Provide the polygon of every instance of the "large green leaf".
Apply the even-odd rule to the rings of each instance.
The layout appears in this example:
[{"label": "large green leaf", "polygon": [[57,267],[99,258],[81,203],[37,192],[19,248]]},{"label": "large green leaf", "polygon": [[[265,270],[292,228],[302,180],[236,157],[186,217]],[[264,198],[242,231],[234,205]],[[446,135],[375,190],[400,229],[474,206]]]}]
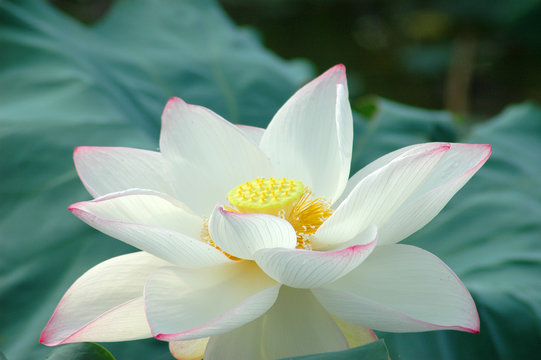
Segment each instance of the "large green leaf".
[{"label": "large green leaf", "polygon": [[[541,108],[530,104],[511,107],[499,116],[471,129],[462,136],[458,136],[449,116],[444,113],[417,110],[382,100],[375,103],[377,110],[367,124],[371,133],[370,145],[364,145],[362,136],[357,145],[364,161],[364,153],[370,153],[372,159],[401,145],[432,140],[456,140],[473,143],[489,143],[493,145],[493,155],[475,177],[457,194],[442,213],[423,229],[406,240],[438,255],[456,272],[470,290],[477,304],[481,321],[481,334],[468,334],[451,331],[443,331],[418,334],[380,334],[386,341],[393,359],[532,359],[541,352],[541,163]],[[447,130],[433,135],[438,128]]]},{"label": "large green leaf", "polygon": [[120,1],[102,22],[89,29],[64,15],[43,1],[37,0],[18,1],[4,1],[0,3],[0,46],[2,50],[0,82],[10,85],[10,91],[1,92],[2,121],[52,121],[65,120],[71,122],[130,122],[144,129],[156,140],[159,132],[159,116],[165,103],[171,96],[180,96],[188,102],[206,106],[233,122],[264,125],[279,107],[307,76],[306,66],[300,63],[287,65],[262,48],[253,33],[237,29],[211,0],[194,1],[140,0]]},{"label": "large green leaf", "polygon": [[[265,124],[278,108],[308,76],[305,65],[284,62],[263,49],[251,33],[236,29],[212,1],[121,1],[98,26],[89,28],[74,21],[41,0],[0,2],[0,83],[4,85],[0,97],[0,253],[0,345],[10,360],[44,358],[50,349],[38,344],[40,333],[61,297],[74,280],[92,266],[106,259],[134,249],[98,233],[74,218],[67,210],[68,204],[90,198],[77,178],[72,161],[73,148],[79,145],[126,146],[153,149],[157,147],[161,110],[170,96],[180,96],[189,102],[204,105],[236,122],[257,125]],[[152,339],[132,343],[128,346],[111,344],[107,345],[119,359],[150,358],[171,358],[166,344]]]}]

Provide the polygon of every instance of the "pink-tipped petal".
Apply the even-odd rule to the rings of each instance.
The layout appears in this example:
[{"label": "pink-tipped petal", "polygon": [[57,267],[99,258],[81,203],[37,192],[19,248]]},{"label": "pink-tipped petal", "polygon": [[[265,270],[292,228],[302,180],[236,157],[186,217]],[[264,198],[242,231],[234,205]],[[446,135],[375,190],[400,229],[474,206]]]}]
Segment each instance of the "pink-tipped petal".
[{"label": "pink-tipped petal", "polygon": [[222,252],[200,240],[200,234],[203,227],[203,220],[189,211],[184,205],[166,195],[147,191],[135,190],[130,190],[123,192],[112,194],[90,201],[77,203],[70,206],[70,210],[76,216],[91,226],[108,235],[168,261],[183,267],[200,267],[211,266],[231,262]]},{"label": "pink-tipped petal", "polygon": [[393,332],[411,332],[444,329],[451,329],[472,332],[479,332],[479,318],[471,295],[454,273],[436,256],[417,247],[406,245],[388,245],[377,247],[366,261],[349,274],[330,284],[312,291],[327,310],[337,316],[362,326],[377,330]]},{"label": "pink-tipped petal", "polygon": [[147,316],[153,334],[156,338],[167,341],[196,339],[226,332],[241,326],[257,318],[267,311],[275,302],[280,286],[273,280],[268,277],[252,262],[243,261],[216,267],[194,270],[183,269],[172,267],[162,269],[152,274],[145,287],[145,301]]},{"label": "pink-tipped petal", "polygon": [[169,263],[144,252],[139,252],[116,257],[101,263],[86,272],[72,285],[61,300],[42,333],[40,343],[51,346],[65,343],[87,341],[123,341],[151,337],[150,329],[146,320],[142,298],[144,285],[149,274],[163,266],[170,266]]},{"label": "pink-tipped petal", "polygon": [[165,107],[162,117],[162,130],[160,140],[160,148],[168,166],[167,170],[178,198],[184,202],[200,215],[209,215],[217,201],[224,199],[230,189],[248,180],[260,177],[269,177],[272,173],[272,166],[269,160],[252,140],[246,137],[241,130],[206,108],[188,104],[177,98],[172,98]]},{"label": "pink-tipped petal", "polygon": [[332,202],[338,198],[342,192],[349,176],[352,149],[353,133],[353,126],[351,109],[349,104],[345,68],[342,64],[332,68],[296,92],[282,107],[273,118],[261,140],[260,147],[270,158],[276,170],[277,175],[299,180],[311,187],[315,194],[325,197]]},{"label": "pink-tipped petal", "polygon": [[491,151],[490,145],[463,144],[451,144],[451,149],[445,155],[434,171],[409,199],[383,224],[380,232],[379,245],[399,242],[423,227],[437,215],[449,201],[471,178],[489,158]]},{"label": "pink-tipped petal", "polygon": [[73,204],[69,208],[71,211],[77,209],[86,211],[103,218],[107,218],[113,220],[154,226],[180,232],[188,236],[195,237],[199,237],[203,223],[203,219],[194,213],[182,203],[175,199],[165,194],[148,190],[134,189],[131,189],[120,192],[113,193],[98,198],[91,201],[85,201]]},{"label": "pink-tipped petal", "polygon": [[362,179],[379,169],[389,164],[393,160],[407,152],[412,150],[419,151],[428,150],[439,144],[443,145],[445,143],[423,143],[408,146],[395,150],[380,157],[365,166],[354,174],[349,180],[340,198],[335,204],[338,205],[349,196],[351,192],[358,184]]},{"label": "pink-tipped petal", "polygon": [[83,146],[75,148],[74,157],[75,165],[80,178],[91,195],[95,197],[132,188],[149,189],[172,195],[173,191],[167,179],[164,160],[161,154],[157,152],[129,148],[115,147],[91,147]]},{"label": "pink-tipped petal", "polygon": [[258,319],[230,332],[211,337],[204,358],[206,360],[253,359],[279,359],[324,352],[348,350],[348,341],[332,317],[316,300],[309,290],[305,290],[282,287],[278,299],[272,308]]},{"label": "pink-tipped petal", "polygon": [[415,148],[407,151],[390,162],[362,179],[333,213],[322,225],[317,231],[314,243],[317,247],[323,247],[330,246],[350,240],[369,226],[373,224],[379,227],[407,200],[434,170],[451,146],[447,144],[435,144],[429,147]]},{"label": "pink-tipped petal", "polygon": [[361,264],[373,250],[376,244],[377,231],[375,227],[372,227],[370,232],[366,236],[371,239],[366,243],[354,245],[341,249],[330,251],[315,251],[300,249],[274,248],[268,249],[263,249],[256,252],[254,257],[256,262],[260,267],[264,271],[272,278],[281,283],[294,288],[314,288],[322,286],[334,281],[344,276]]},{"label": "pink-tipped petal", "polygon": [[172,355],[178,360],[201,360],[205,352],[209,340],[209,336],[204,338],[191,340],[179,341],[173,341],[169,342],[169,348]]},{"label": "pink-tipped petal", "polygon": [[297,241],[295,232],[292,226],[285,220],[278,217],[265,214],[252,213],[246,214],[228,211],[218,205],[213,212],[209,220],[209,233],[214,242],[224,251],[234,256],[239,258],[252,260],[255,252],[260,249],[280,247],[291,248],[295,247]]}]

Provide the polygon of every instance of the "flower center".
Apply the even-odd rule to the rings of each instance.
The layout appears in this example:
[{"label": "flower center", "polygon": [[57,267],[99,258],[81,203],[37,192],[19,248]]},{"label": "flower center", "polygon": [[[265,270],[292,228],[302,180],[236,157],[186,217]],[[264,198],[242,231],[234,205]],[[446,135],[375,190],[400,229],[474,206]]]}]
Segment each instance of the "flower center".
[{"label": "flower center", "polygon": [[[311,190],[300,181],[283,178],[278,179],[272,178],[259,178],[244,183],[232,189],[227,196],[232,207],[227,207],[229,211],[234,211],[242,213],[262,213],[277,216],[289,222],[296,232],[297,238],[297,248],[311,250],[313,237],[317,230],[332,213],[329,202],[321,197],[313,198]],[[212,239],[208,231],[208,219],[205,219],[201,235],[201,239],[222,252],[233,260],[241,260],[219,248]]]},{"label": "flower center", "polygon": [[245,213],[264,213],[277,216],[282,212],[288,215],[296,201],[301,197],[304,192],[304,186],[302,182],[284,178],[278,179],[272,178],[258,178],[254,180],[246,182],[234,188],[229,192],[228,197],[229,202],[240,212]]}]

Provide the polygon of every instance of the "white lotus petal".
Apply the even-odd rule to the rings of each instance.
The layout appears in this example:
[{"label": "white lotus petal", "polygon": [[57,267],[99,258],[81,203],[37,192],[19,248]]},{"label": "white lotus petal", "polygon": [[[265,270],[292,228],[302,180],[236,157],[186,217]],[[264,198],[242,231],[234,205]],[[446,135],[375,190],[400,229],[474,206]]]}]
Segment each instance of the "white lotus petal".
[{"label": "white lotus petal", "polygon": [[255,252],[260,249],[277,247],[294,248],[297,242],[296,234],[292,226],[285,220],[275,216],[265,214],[253,213],[246,214],[228,211],[217,205],[209,220],[209,233],[214,242],[224,251],[234,256],[239,258],[252,260]]},{"label": "white lotus petal", "polygon": [[236,125],[242,132],[245,136],[251,140],[256,144],[259,145],[265,131],[265,129],[253,126],[241,125]]},{"label": "white lotus petal", "polygon": [[124,191],[110,194],[91,201],[85,201],[74,204],[69,207],[84,210],[97,216],[113,220],[122,221],[144,225],[150,225],[180,232],[191,237],[199,237],[203,223],[203,219],[194,213],[183,204],[177,200],[164,194],[148,190],[132,189]]},{"label": "white lotus petal", "polygon": [[175,180],[171,183],[179,198],[200,215],[208,215],[217,202],[224,199],[230,189],[246,181],[260,177],[269,177],[272,173],[272,166],[269,160],[256,144],[244,135],[242,131],[213,112],[203,107],[187,104],[179,98],[172,98],[167,104],[162,117],[162,130],[160,140],[160,147],[168,166],[168,174]]},{"label": "white lotus petal", "polygon": [[231,261],[219,250],[199,240],[203,225],[203,219],[191,213],[179,202],[162,194],[152,192],[136,190],[131,190],[110,195],[90,201],[73,204],[69,208],[72,213],[91,226],[106,234],[177,265],[184,267],[200,267],[211,266],[226,263]]},{"label": "white lotus petal", "polygon": [[373,250],[376,244],[377,229],[373,226],[369,235],[371,241],[367,243],[352,245],[345,248],[331,251],[315,251],[300,249],[274,248],[260,250],[256,252],[254,258],[256,262],[265,273],[277,281],[288,286],[296,288],[312,288],[319,287],[334,281],[347,274],[361,264]]},{"label": "white lotus petal", "polygon": [[79,176],[90,194],[95,197],[132,188],[150,189],[167,194],[173,194],[172,188],[167,180],[164,161],[161,153],[137,149],[116,147],[92,147],[82,146],[76,148],[74,154],[74,161]]},{"label": "white lotus petal", "polygon": [[427,149],[413,149],[401,155],[383,167],[363,178],[327,220],[321,226],[317,231],[314,245],[318,247],[344,242],[353,238],[371,224],[378,226],[386,221],[408,198],[425,180],[435,168],[450,147],[448,144],[437,144]]},{"label": "white lotus petal", "polygon": [[210,338],[206,337],[204,338],[196,339],[192,340],[178,341],[173,341],[169,342],[169,348],[172,355],[178,360],[200,360],[202,359],[207,345]]},{"label": "white lotus petal", "polygon": [[206,360],[227,360],[248,359],[269,360],[325,352],[344,350],[348,348],[348,342],[331,316],[317,301],[309,290],[304,290],[282,287],[277,301],[269,311],[256,320],[230,332],[211,337],[204,358]]},{"label": "white lotus petal", "polygon": [[452,329],[473,332],[479,332],[479,320],[473,299],[462,283],[450,269],[436,256],[417,247],[406,245],[389,245],[377,247],[366,261],[347,275],[332,283],[321,288],[312,290],[320,302],[329,312],[356,324],[377,330],[396,332],[407,332],[443,329]]},{"label": "white lotus petal", "polygon": [[261,140],[260,147],[270,158],[277,172],[277,176],[290,178],[298,180],[311,187],[315,194],[325,197],[332,202],[338,198],[342,192],[349,176],[352,147],[353,129],[352,116],[348,98],[348,93],[344,65],[339,65],[334,67],[302,88],[287,101],[273,118]]},{"label": "white lotus petal", "polygon": [[275,302],[280,286],[261,271],[253,262],[242,261],[222,266],[194,270],[171,267],[161,269],[153,274],[149,278],[145,287],[145,303],[148,320],[154,336],[159,339],[168,341],[196,339],[226,332],[241,326],[257,318],[267,311]]},{"label": "white lotus petal", "polygon": [[451,144],[451,148],[445,155],[434,171],[420,187],[411,196],[385,223],[380,231],[379,245],[394,243],[402,240],[423,227],[436,216],[456,193],[481,167],[487,161],[491,151],[490,145],[464,144]]},{"label": "white lotus petal", "polygon": [[87,341],[123,341],[151,337],[150,329],[147,323],[142,300],[143,288],[146,280],[150,273],[163,266],[170,266],[169,263],[144,252],[138,252],[112,258],[93,267],[80,277],[70,288],[63,297],[42,333],[40,342],[51,346],[65,343]]},{"label": "white lotus petal", "polygon": [[405,153],[412,150],[422,152],[430,149],[439,144],[445,144],[443,143],[424,143],[422,144],[417,144],[401,148],[386,154],[373,161],[355,173],[348,181],[340,199],[335,202],[335,207],[348,197],[351,192],[361,180],[372,173],[388,164],[393,160]]}]

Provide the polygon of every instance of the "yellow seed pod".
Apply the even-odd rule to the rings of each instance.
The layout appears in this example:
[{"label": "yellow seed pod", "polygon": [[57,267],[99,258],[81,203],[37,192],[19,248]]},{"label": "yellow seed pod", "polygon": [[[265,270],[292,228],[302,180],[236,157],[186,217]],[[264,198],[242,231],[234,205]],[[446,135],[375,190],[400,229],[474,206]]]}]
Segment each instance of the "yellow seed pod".
[{"label": "yellow seed pod", "polygon": [[283,178],[269,178],[258,178],[254,180],[246,182],[234,188],[228,193],[228,201],[242,213],[264,213],[272,215],[277,215],[283,210],[285,214],[289,213],[295,203],[302,195],[304,191],[304,185],[300,181]]}]

